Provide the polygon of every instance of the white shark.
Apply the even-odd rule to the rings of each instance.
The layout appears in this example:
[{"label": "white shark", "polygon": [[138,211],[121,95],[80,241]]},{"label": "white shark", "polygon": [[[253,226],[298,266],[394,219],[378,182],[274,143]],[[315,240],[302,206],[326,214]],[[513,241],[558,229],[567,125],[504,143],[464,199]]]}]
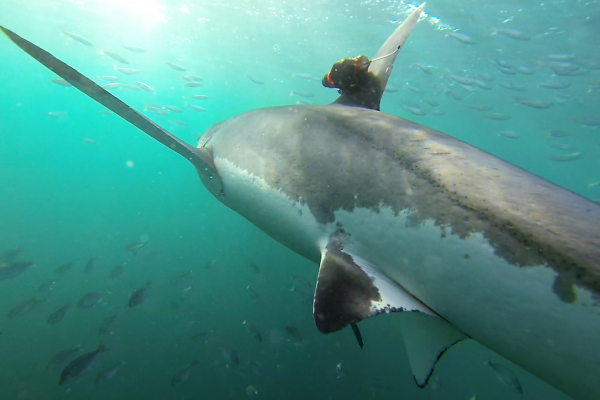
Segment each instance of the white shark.
[{"label": "white shark", "polygon": [[[474,339],[576,399],[600,399],[600,311],[597,301],[600,294],[600,206],[582,197],[463,142],[413,122],[346,101],[324,106],[290,106],[253,110],[209,128],[195,148],[179,140],[58,59],[9,30],[1,28],[13,42],[71,84],[192,162],[210,193],[286,247],[320,265],[314,304],[314,318],[318,329],[326,334],[382,312],[399,311],[406,347],[417,384],[425,386],[437,359],[451,345],[466,338]],[[383,45],[375,57],[391,54],[404,44],[419,18],[423,5],[415,10]],[[369,69],[380,81],[382,94],[397,54],[372,63]]]}]

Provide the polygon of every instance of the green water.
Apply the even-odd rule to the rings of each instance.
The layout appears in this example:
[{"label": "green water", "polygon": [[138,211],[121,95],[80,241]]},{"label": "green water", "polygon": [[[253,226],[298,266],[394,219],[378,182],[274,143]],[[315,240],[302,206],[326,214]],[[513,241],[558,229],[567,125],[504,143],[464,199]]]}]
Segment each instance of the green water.
[{"label": "green water", "polygon": [[[248,385],[257,387],[260,399],[468,399],[475,393],[478,399],[558,399],[567,397],[505,360],[518,375],[526,393],[518,396],[503,386],[482,362],[496,355],[473,342],[455,345],[436,366],[433,385],[421,390],[414,384],[394,314],[360,322],[366,348],[360,351],[350,330],[323,336],[314,327],[311,302],[291,290],[296,276],[315,284],[318,267],[281,246],[215,199],[205,190],[191,165],[116,116],[99,114],[102,107],[76,90],[49,82],[56,77],[3,36],[0,41],[0,250],[24,248],[19,258],[37,264],[15,279],[0,281],[0,399],[244,399]],[[407,13],[403,2],[370,1],[349,3],[338,1],[289,2],[249,1],[185,3],[166,1],[5,1],[0,2],[0,22],[103,85],[98,75],[117,75],[121,83],[145,82],[156,92],[114,90],[114,94],[190,144],[214,123],[255,108],[291,104],[300,99],[326,105],[337,96],[318,81],[293,77],[296,72],[322,77],[337,59],[362,54],[372,56]],[[600,2],[551,2],[430,1],[426,9],[429,16],[420,22],[398,58],[390,83],[400,91],[385,94],[381,110],[440,130],[475,145],[587,197],[600,200],[600,129],[576,123],[582,115],[598,118],[600,92],[597,47],[600,36]],[[58,386],[60,370],[47,370],[47,362],[57,351],[81,344],[84,353],[102,344],[110,348],[80,381]],[[572,83],[568,89],[556,90],[536,87],[553,76],[544,57],[556,53],[574,54],[588,66],[586,75],[557,77]],[[452,87],[466,98],[457,101],[442,92],[452,84],[445,74],[491,74],[493,89],[471,93]],[[86,311],[73,306],[61,322],[51,326],[45,321],[56,307],[77,300],[91,290],[105,293],[103,303]],[[48,300],[34,311],[13,320],[1,315],[32,296]],[[488,61],[498,57],[535,70],[534,75],[504,75]],[[566,153],[548,146],[552,143],[571,144],[584,154],[577,160],[558,163],[547,158]],[[480,112],[463,107],[468,103],[484,103],[513,118],[505,121],[483,119]],[[492,27],[517,28],[533,36],[529,42],[492,34]],[[178,106],[184,112],[163,117],[144,110],[145,103]],[[123,360],[126,364],[111,381],[96,385],[95,374]],[[530,108],[513,103],[516,95],[555,102],[549,109]],[[172,375],[196,359],[200,363],[182,385],[171,386]],[[126,307],[132,291],[150,284],[145,302],[137,308]],[[414,115],[399,106],[409,101],[446,115]],[[448,28],[460,28],[478,42],[471,46],[447,36]],[[241,364],[226,366],[219,346],[237,349]],[[98,328],[104,318],[117,313],[112,335],[98,336]],[[203,77],[202,88],[182,88],[185,73]],[[61,33],[60,28],[81,35],[95,45],[86,47]],[[264,340],[258,343],[243,325],[248,320],[260,329]],[[123,251],[126,244],[141,240],[149,242],[136,254]],[[102,50],[117,52],[130,62],[125,66],[102,54]],[[284,327],[297,326],[304,340],[298,345]],[[138,69],[140,74],[129,77],[114,70],[114,65]],[[509,91],[499,85],[509,82],[525,86],[528,92]],[[545,131],[556,128],[571,133],[568,137],[552,138]],[[144,53],[129,53],[120,44],[133,44],[147,49]],[[108,275],[116,265],[124,265],[124,275],[110,280]],[[265,371],[262,377],[254,373],[247,363],[257,360]],[[50,279],[57,282],[49,293],[38,292],[39,286]],[[414,66],[415,61],[432,66],[433,74],[427,75]],[[90,256],[97,258],[93,272],[83,273],[83,269]],[[70,261],[74,265],[66,274],[56,274],[55,268]],[[165,65],[166,60],[185,66],[186,72],[178,72]],[[289,95],[292,90],[314,93],[313,99]],[[185,101],[208,109],[203,114],[185,107]],[[421,101],[424,96],[436,99],[440,107],[431,107]],[[518,132],[520,140],[498,134],[507,129]],[[207,94],[208,100],[191,100],[188,94]],[[199,332],[209,332],[203,341],[190,339]],[[176,283],[174,278],[190,270],[192,275]],[[424,94],[411,92],[405,84],[417,86]],[[263,81],[263,86],[252,82],[247,74]],[[172,124],[171,119],[185,121],[187,126]],[[250,267],[253,262],[261,268],[258,274]],[[341,361],[344,375],[335,372]],[[65,112],[54,118],[46,112]]]}]

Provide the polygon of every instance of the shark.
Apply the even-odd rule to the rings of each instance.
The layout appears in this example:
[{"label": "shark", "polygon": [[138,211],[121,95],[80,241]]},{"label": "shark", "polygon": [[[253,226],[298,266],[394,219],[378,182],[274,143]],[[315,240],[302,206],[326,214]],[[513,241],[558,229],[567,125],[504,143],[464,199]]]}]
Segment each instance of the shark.
[{"label": "shark", "polygon": [[347,97],[328,105],[298,105],[256,109],[215,124],[192,146],[168,132],[54,56],[6,28],[0,28],[12,42],[69,83],[192,163],[206,189],[217,199],[278,242],[319,266],[313,305],[314,321],[319,332],[332,333],[378,314],[396,312],[415,383],[425,388],[437,361],[447,349],[464,340],[475,340],[575,399],[600,399],[600,205],[464,142],[411,121],[376,110],[398,54],[419,20],[424,4],[416,8],[380,47],[368,69],[378,80],[375,101],[364,103]]}]

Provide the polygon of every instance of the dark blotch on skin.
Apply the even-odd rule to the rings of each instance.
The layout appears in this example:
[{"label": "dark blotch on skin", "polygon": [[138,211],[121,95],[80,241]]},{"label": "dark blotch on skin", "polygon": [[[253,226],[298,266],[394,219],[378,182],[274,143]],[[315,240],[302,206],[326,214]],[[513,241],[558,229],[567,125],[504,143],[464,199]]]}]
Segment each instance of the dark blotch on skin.
[{"label": "dark blotch on skin", "polygon": [[377,288],[359,266],[355,264],[351,256],[343,252],[340,245],[335,240],[328,243],[327,253],[321,264],[317,284],[314,305],[314,317],[317,328],[324,333],[336,332],[349,324],[355,323],[372,315],[371,302],[382,300]]}]

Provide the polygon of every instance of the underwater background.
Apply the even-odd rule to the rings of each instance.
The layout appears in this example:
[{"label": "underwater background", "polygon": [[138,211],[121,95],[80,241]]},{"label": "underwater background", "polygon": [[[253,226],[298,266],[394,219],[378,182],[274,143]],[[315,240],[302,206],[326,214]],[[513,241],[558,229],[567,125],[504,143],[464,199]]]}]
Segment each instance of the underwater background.
[{"label": "underwater background", "polygon": [[[0,49],[0,251],[21,250],[16,259],[36,263],[18,276],[0,281],[0,399],[244,399],[250,397],[273,399],[482,399],[565,399],[569,397],[471,340],[451,348],[440,361],[426,389],[415,386],[394,314],[384,315],[359,323],[366,346],[361,351],[350,329],[329,335],[319,334],[312,319],[312,298],[318,267],[285,248],[211,197],[187,162],[75,89],[50,81],[58,78],[2,35]],[[3,0],[0,4],[0,24],[18,33],[104,86],[111,75],[119,78],[112,93],[190,144],[211,125],[254,108],[302,103],[327,104],[336,98],[335,90],[323,88],[321,80],[336,60],[362,54],[371,57],[415,5],[399,1],[249,1],[205,2],[86,0]],[[428,2],[421,20],[397,58],[381,110],[426,125],[474,145],[593,200],[600,201],[600,1],[476,1],[436,0]],[[81,379],[59,385],[61,370],[75,357],[95,350],[102,344],[108,348]],[[502,385],[489,367],[482,365],[486,360],[500,361],[518,375],[524,394],[516,393]],[[71,303],[60,321],[48,320],[56,309]],[[202,86],[184,87],[188,75],[201,76]],[[63,360],[52,359],[60,350],[78,349]],[[135,90],[136,81],[150,86],[154,91]],[[476,78],[481,85],[459,83],[465,77]],[[132,68],[140,72],[130,76],[116,68]],[[139,302],[130,307],[130,298],[137,290]],[[120,364],[113,376],[101,373]],[[102,52],[116,53],[126,64]],[[88,46],[69,34],[91,42]]]}]

